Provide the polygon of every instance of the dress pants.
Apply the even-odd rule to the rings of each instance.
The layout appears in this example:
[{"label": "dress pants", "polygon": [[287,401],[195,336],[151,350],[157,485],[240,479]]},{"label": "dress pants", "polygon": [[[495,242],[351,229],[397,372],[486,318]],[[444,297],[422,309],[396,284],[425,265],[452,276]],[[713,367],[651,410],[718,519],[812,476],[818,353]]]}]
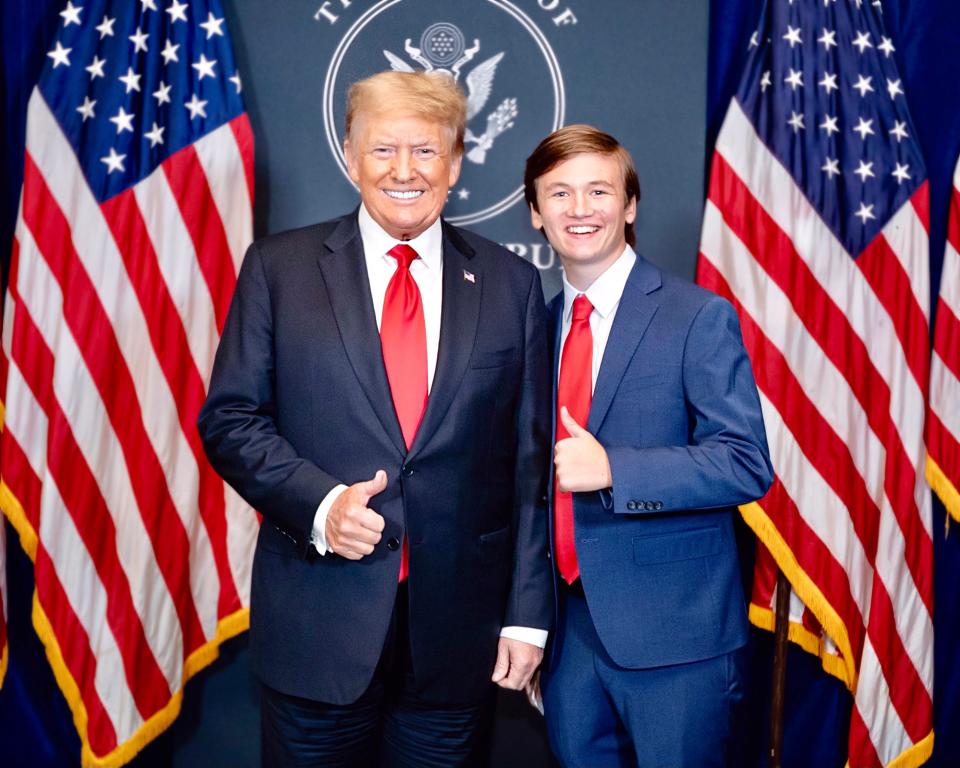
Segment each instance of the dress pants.
[{"label": "dress pants", "polygon": [[542,672],[541,683],[548,735],[551,749],[565,768],[703,768],[726,765],[734,710],[742,698],[745,648],[703,661],[638,670],[621,668],[609,657],[597,635],[584,596],[564,587],[560,597],[561,608],[552,667]]},{"label": "dress pants", "polygon": [[417,695],[409,647],[407,585],[401,584],[384,650],[369,687],[356,702],[346,705],[335,705],[288,695],[261,684],[262,765],[266,768],[436,768],[473,767],[481,764],[491,723],[493,691],[481,702],[465,706],[439,706],[421,701]]}]

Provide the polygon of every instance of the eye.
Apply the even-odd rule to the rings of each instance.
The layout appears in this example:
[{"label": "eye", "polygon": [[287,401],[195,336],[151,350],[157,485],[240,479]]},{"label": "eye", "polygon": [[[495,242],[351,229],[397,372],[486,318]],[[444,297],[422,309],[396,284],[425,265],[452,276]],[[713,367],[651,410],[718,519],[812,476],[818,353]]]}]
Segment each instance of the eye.
[{"label": "eye", "polygon": [[428,147],[420,147],[415,150],[415,153],[418,158],[426,159],[434,157],[437,153],[435,149]]},{"label": "eye", "polygon": [[391,155],[393,151],[392,147],[384,146],[375,146],[371,151],[372,154],[377,157],[387,157]]},{"label": "eye", "polygon": [[564,198],[568,196],[568,192],[563,190],[554,191],[551,196],[555,198]]},{"label": "eye", "polygon": [[591,191],[591,194],[595,196],[602,196],[610,194],[609,190],[601,189],[596,189]]}]

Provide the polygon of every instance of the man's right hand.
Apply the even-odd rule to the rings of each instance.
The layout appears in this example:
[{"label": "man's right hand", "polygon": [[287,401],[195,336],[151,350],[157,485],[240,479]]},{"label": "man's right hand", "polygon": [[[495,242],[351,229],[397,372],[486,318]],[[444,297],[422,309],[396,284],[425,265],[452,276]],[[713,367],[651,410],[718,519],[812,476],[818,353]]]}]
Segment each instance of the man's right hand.
[{"label": "man's right hand", "polygon": [[377,471],[372,479],[351,485],[338,496],[331,506],[325,524],[325,534],[327,547],[337,554],[351,560],[358,560],[374,551],[374,547],[380,540],[385,523],[383,517],[366,506],[370,499],[387,488],[387,473],[382,469]]}]

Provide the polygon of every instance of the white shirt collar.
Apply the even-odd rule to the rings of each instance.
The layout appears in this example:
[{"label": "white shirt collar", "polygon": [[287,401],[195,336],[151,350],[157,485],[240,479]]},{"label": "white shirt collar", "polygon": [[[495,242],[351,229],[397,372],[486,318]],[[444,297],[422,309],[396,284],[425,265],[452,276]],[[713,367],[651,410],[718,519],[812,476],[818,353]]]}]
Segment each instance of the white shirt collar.
[{"label": "white shirt collar", "polygon": [[637,260],[636,254],[628,244],[622,254],[584,291],[580,291],[569,283],[564,271],[562,278],[564,297],[564,321],[570,321],[574,299],[582,293],[587,296],[594,309],[601,317],[605,317],[617,307],[623,292],[627,280]]},{"label": "white shirt collar", "polygon": [[[362,202],[359,211],[358,222],[361,236],[368,259],[378,257],[392,261],[394,260],[386,254],[395,246],[401,242],[390,235],[374,220]],[[409,241],[403,241],[417,252],[424,265],[429,268],[439,268],[442,262],[442,226],[440,217],[422,233]]]}]

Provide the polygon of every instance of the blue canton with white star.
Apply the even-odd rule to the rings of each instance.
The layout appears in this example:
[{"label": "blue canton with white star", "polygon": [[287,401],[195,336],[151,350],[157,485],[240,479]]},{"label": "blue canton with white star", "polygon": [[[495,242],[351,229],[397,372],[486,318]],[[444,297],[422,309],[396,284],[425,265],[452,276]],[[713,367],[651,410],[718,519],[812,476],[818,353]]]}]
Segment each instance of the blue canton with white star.
[{"label": "blue canton with white star", "polygon": [[70,0],[61,14],[62,24],[48,54],[38,86],[75,152],[94,195],[101,203],[151,174],[162,161],[243,112],[240,81],[219,0]]},{"label": "blue canton with white star", "polygon": [[763,142],[773,151],[849,253],[855,257],[874,239],[890,218],[925,181],[926,172],[896,66],[893,42],[884,34],[880,3],[867,0],[769,0],[751,42],[747,70],[737,97]]}]

